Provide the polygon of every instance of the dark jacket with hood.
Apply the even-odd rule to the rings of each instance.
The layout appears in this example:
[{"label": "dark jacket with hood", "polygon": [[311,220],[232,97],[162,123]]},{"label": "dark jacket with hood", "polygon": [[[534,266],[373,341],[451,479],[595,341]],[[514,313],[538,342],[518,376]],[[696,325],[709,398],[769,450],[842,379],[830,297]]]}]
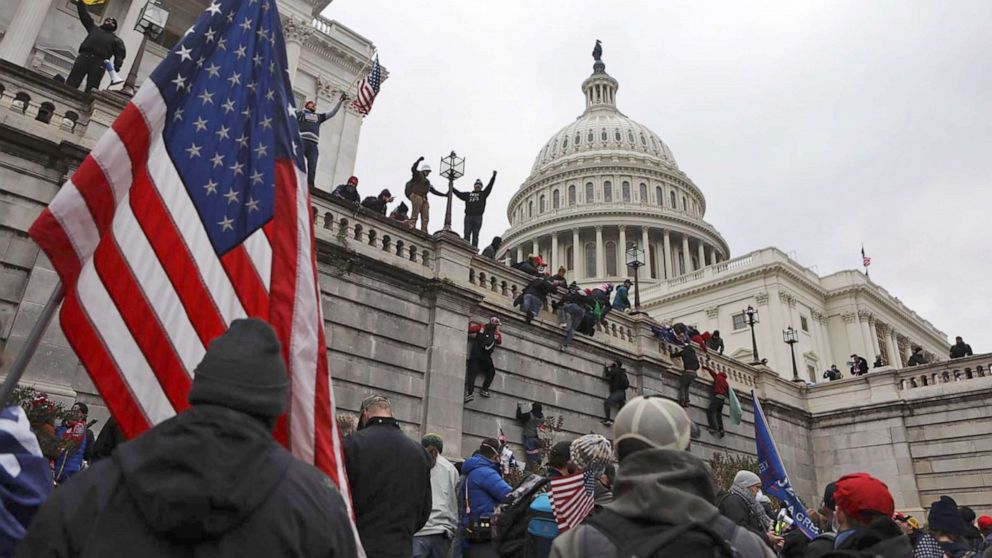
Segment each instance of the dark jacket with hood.
[{"label": "dark jacket with hood", "polygon": [[344,98],[342,97],[331,111],[322,113],[305,109],[296,111],[296,115],[301,138],[306,141],[314,143],[318,143],[321,124],[336,115],[342,105]]},{"label": "dark jacket with hood", "polygon": [[882,558],[904,558],[914,555],[908,536],[903,533],[900,528],[891,518],[882,517],[865,526],[858,529],[852,534],[843,540],[835,550],[824,555],[823,558],[853,558],[867,556]]},{"label": "dark jacket with hood", "polygon": [[670,354],[674,358],[681,358],[683,363],[683,370],[697,370],[700,368],[700,364],[694,344],[692,342],[688,342],[678,350],[674,351]]},{"label": "dark jacket with hood", "polygon": [[102,60],[113,58],[114,69],[119,72],[126,55],[124,42],[114,32],[96,24],[82,1],[77,1],[77,9],[79,18],[88,34],[79,47],[79,52],[91,54]]},{"label": "dark jacket with hood", "polygon": [[483,189],[479,191],[474,190],[467,192],[463,192],[453,189],[453,193],[460,199],[466,203],[465,214],[471,216],[480,216],[484,214],[487,199],[491,192],[497,175],[494,173],[487,186]]},{"label": "dark jacket with hood", "polygon": [[522,434],[523,438],[538,438],[538,429],[544,425],[545,418],[543,414],[543,409],[539,411],[534,409],[528,412],[522,412],[518,406],[516,414],[517,420],[523,423]]},{"label": "dark jacket with hood", "polygon": [[357,185],[353,187],[347,184],[338,185],[332,192],[331,196],[346,200],[356,204],[360,204],[361,200],[357,190]]},{"label": "dark jacket with hood", "polygon": [[429,518],[432,507],[432,492],[430,482],[431,465],[426,451],[402,432],[396,420],[390,417],[373,417],[366,426],[345,438],[343,446],[358,530],[365,550],[369,558],[410,557],[412,553],[413,535],[422,528]]},{"label": "dark jacket with hood", "polygon": [[243,413],[214,405],[196,405],[133,440],[118,447],[112,458],[101,460],[55,491],[37,515],[15,557],[76,557],[137,556],[144,558],[197,556],[202,557],[288,556],[355,557],[356,546],[343,499],[327,477],[313,467],[293,458],[285,449],[275,443],[264,423]]},{"label": "dark jacket with hood", "polygon": [[[626,518],[648,525],[677,525],[689,522],[710,522],[720,514],[714,505],[715,489],[706,465],[701,459],[687,452],[667,449],[645,449],[626,457],[620,462],[613,490],[613,501],[603,507]],[[616,558],[619,551],[604,534],[591,525],[581,524],[556,537],[551,554],[551,558]],[[728,542],[738,551],[741,558],[774,558],[772,551],[754,534],[737,526]]]},{"label": "dark jacket with hood", "polygon": [[973,356],[973,351],[969,344],[963,342],[961,343],[956,343],[950,347],[949,354],[950,359],[962,358],[968,356]]},{"label": "dark jacket with hood", "polygon": [[369,196],[362,201],[362,206],[370,210],[385,216],[387,208],[388,200],[392,197],[390,191],[387,189],[383,189],[377,197]]},{"label": "dark jacket with hood", "polygon": [[539,276],[538,278],[532,279],[524,289],[523,293],[532,295],[540,299],[543,305],[547,307],[547,297],[555,291],[555,285],[545,277]]},{"label": "dark jacket with hood", "polygon": [[493,239],[490,245],[484,248],[482,252],[482,256],[491,259],[495,260],[497,251],[498,251],[502,243],[502,239],[499,235],[493,238]]}]

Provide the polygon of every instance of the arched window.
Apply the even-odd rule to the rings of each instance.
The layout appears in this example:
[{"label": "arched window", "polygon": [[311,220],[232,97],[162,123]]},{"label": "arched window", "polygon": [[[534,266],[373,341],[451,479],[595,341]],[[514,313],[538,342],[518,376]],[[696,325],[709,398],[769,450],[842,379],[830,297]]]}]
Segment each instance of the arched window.
[{"label": "arched window", "polygon": [[574,247],[570,245],[565,249],[566,262],[565,264],[567,269],[570,270],[574,269]]},{"label": "arched window", "polygon": [[647,144],[645,137],[642,132],[642,134],[640,134],[640,141],[642,145],[642,146],[646,146]]},{"label": "arched window", "polygon": [[610,241],[605,244],[606,272],[607,276],[612,277],[617,277],[617,246],[615,242]]},{"label": "arched window", "polygon": [[635,140],[634,137],[632,130],[628,130],[628,139],[631,144],[633,144]]},{"label": "arched window", "polygon": [[579,146],[581,142],[581,134],[580,132],[576,132],[574,142],[576,146]]},{"label": "arched window", "polygon": [[631,199],[631,191],[629,182],[623,180],[622,185],[622,201],[625,203],[630,203]]},{"label": "arched window", "polygon": [[648,191],[646,183],[640,183],[639,187],[640,201],[645,204],[648,203]]},{"label": "arched window", "polygon": [[555,139],[552,146],[551,153],[553,154],[557,151],[558,141],[559,140]]},{"label": "arched window", "polygon": [[654,136],[650,136],[650,138],[651,144],[653,149],[657,150],[657,145]]},{"label": "arched window", "polygon": [[596,277],[596,249],[595,244],[590,242],[585,244],[585,276],[588,278]]},{"label": "arched window", "polygon": [[604,127],[601,132],[601,140],[604,142],[608,141],[608,136],[607,131]]},{"label": "arched window", "polygon": [[612,185],[610,181],[604,182],[604,186],[603,199],[604,203],[612,203]]},{"label": "arched window", "polygon": [[622,139],[621,133],[619,129],[615,129],[615,140],[619,143]]},{"label": "arched window", "polygon": [[656,187],[656,203],[658,206],[662,206],[664,201],[662,188],[660,187]]},{"label": "arched window", "polygon": [[682,275],[686,273],[686,269],[685,254],[680,250],[678,253],[678,258],[679,274]]},{"label": "arched window", "polygon": [[556,190],[553,191],[553,197],[552,201],[553,207],[556,210],[560,208],[560,191],[556,189]]},{"label": "arched window", "polygon": [[562,144],[563,150],[568,148],[568,138],[566,135],[564,138],[563,136],[563,142]]},{"label": "arched window", "polygon": [[684,211],[687,211],[687,200],[685,196],[683,196],[682,199],[682,207]]},{"label": "arched window", "polygon": [[541,194],[539,198],[539,213],[544,213],[546,209],[546,200],[545,195]]},{"label": "arched window", "polygon": [[674,209],[677,207],[676,196],[675,192],[671,190],[670,195],[670,203],[672,208]]},{"label": "arched window", "polygon": [[594,187],[593,183],[589,182],[585,186],[585,198],[584,203],[594,203]]},{"label": "arched window", "polygon": [[573,184],[568,187],[568,205],[573,207],[576,203],[576,186]]},{"label": "arched window", "polygon": [[656,254],[656,248],[652,243],[649,247],[650,260],[652,264],[650,267],[650,275],[652,279],[657,279],[657,266],[661,265],[658,261]]},{"label": "arched window", "polygon": [[528,202],[528,215],[529,217],[533,217],[533,213],[534,205],[533,200],[532,200]]},{"label": "arched window", "polygon": [[592,144],[594,140],[594,133],[591,129],[588,131],[587,138],[587,143]]}]

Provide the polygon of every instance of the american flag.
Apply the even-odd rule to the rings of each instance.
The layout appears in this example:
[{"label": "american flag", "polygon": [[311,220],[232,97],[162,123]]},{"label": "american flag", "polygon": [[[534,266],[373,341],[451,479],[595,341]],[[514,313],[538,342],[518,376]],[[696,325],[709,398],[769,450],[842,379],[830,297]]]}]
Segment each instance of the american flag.
[{"label": "american flag", "polygon": [[594,473],[589,470],[550,480],[550,498],[559,530],[563,532],[579,524],[587,517],[594,507],[594,494],[596,479]]},{"label": "american flag", "polygon": [[290,408],[276,426],[275,437],[300,459],[321,469],[335,481],[350,507],[350,498],[335,419],[314,253],[314,237],[281,25],[275,0],[214,0],[156,69],[30,229],[30,234],[49,257],[67,290],[60,315],[63,332],[127,436],[132,437],[185,409],[194,369],[204,355],[208,343],[239,317],[259,317],[271,323],[281,340],[291,384]]},{"label": "american flag", "polygon": [[863,267],[869,267],[871,263],[871,258],[867,256],[866,257],[865,251],[863,246],[862,245],[861,251],[863,262]]},{"label": "american flag", "polygon": [[381,79],[381,68],[377,56],[373,62],[368,75],[358,83],[356,100],[352,104],[353,108],[364,115],[368,115],[372,108],[373,103],[380,89]]}]

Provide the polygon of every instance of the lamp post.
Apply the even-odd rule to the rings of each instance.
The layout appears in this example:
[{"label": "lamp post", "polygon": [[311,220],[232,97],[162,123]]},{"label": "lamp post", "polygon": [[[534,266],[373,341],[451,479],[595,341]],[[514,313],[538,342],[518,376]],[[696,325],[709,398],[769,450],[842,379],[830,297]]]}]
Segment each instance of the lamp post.
[{"label": "lamp post", "polygon": [[135,92],[136,80],[148,39],[154,40],[161,36],[170,15],[169,11],[160,4],[161,0],[149,0],[140,13],[134,29],[142,34],[142,40],[122,90],[125,94],[133,96]]},{"label": "lamp post", "polygon": [[635,291],[634,296],[634,305],[635,311],[639,311],[640,304],[639,293],[638,273],[639,267],[643,266],[645,262],[644,251],[635,244],[635,245],[626,250],[626,266],[634,268],[634,287]]},{"label": "lamp post", "polygon": [[454,180],[464,175],[464,167],[465,159],[457,157],[455,151],[452,151],[449,156],[441,158],[441,169],[439,175],[448,179],[448,186],[444,225],[443,230],[451,233],[451,219],[452,209],[453,187]]},{"label": "lamp post", "polygon": [[789,326],[787,329],[783,330],[783,339],[790,347],[792,361],[793,379],[794,382],[800,382],[804,381],[799,378],[795,353],[795,345],[798,341],[798,332],[793,327]]},{"label": "lamp post", "polygon": [[751,364],[756,365],[761,364],[756,343],[756,339],[755,335],[754,326],[758,321],[758,311],[749,305],[743,313],[747,316],[747,322],[750,327],[752,340],[752,354],[753,356]]}]

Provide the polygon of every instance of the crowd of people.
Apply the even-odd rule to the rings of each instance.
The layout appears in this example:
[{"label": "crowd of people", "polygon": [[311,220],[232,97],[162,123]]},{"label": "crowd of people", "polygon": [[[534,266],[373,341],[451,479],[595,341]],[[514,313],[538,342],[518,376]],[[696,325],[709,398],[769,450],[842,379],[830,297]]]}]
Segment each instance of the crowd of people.
[{"label": "crowd of people", "polygon": [[[950,360],[973,356],[973,352],[969,344],[965,343],[961,336],[957,336],[953,345],[949,349],[949,356]],[[869,367],[867,359],[856,354],[852,354],[851,359],[848,363],[849,373],[853,377],[869,374]],[[906,363],[909,367],[929,364],[931,361],[926,354],[923,348],[919,346],[912,346],[911,354]],[[843,378],[843,373],[833,364],[823,374],[823,378],[829,381],[834,381]],[[882,368],[889,364],[882,355],[878,353],[871,368]]]}]

